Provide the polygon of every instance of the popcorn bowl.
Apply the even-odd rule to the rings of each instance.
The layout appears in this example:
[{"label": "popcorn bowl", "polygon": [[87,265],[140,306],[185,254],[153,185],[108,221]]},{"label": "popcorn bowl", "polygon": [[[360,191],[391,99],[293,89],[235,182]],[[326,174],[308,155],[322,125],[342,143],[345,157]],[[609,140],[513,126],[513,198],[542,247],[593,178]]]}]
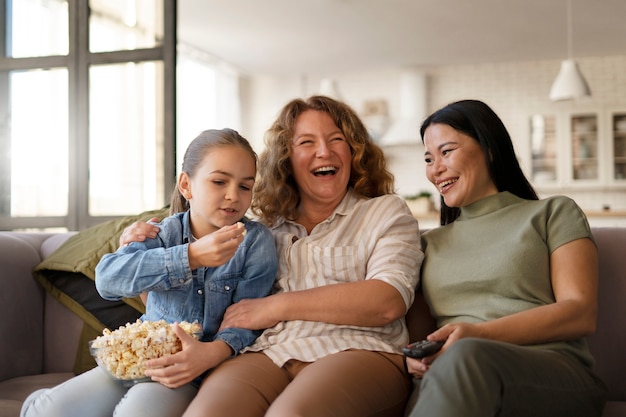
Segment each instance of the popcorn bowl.
[{"label": "popcorn bowl", "polygon": [[[174,331],[173,325],[163,321],[150,322],[146,321],[138,321],[134,323],[129,323],[113,331],[105,329],[102,335],[89,342],[89,349],[96,362],[102,370],[125,387],[129,387],[137,383],[151,381],[150,377],[145,376],[145,361],[158,358],[176,353],[182,349],[182,345]],[[192,323],[182,322],[178,325],[195,338],[199,339],[202,334],[200,323]]]},{"label": "popcorn bowl", "polygon": [[[144,374],[145,368],[142,363],[147,359],[137,357],[131,361],[129,357],[124,363],[121,358],[112,347],[92,347],[95,340],[89,341],[89,350],[99,367],[107,374],[123,386],[127,388],[141,382],[147,382],[152,379]],[[127,372],[124,369],[129,367],[135,370]]]}]

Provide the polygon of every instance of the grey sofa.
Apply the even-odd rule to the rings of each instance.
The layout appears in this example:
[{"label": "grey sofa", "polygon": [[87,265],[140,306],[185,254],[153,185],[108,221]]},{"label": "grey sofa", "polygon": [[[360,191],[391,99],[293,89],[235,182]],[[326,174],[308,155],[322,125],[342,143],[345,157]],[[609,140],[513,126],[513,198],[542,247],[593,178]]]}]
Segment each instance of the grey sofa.
[{"label": "grey sofa", "polygon": [[[29,393],[39,388],[53,386],[71,377],[78,343],[83,325],[81,320],[44,291],[32,276],[33,269],[68,238],[71,233],[34,233],[0,232],[0,390],[0,417],[18,417],[22,402]],[[600,253],[600,274],[599,319],[597,332],[588,341],[597,361],[596,369],[609,387],[609,399],[603,417],[626,416],[626,329],[622,323],[626,314],[626,228],[594,228],[593,232],[598,244]],[[419,297],[406,318],[414,341],[421,337],[431,323],[427,318],[429,312]]]},{"label": "grey sofa", "polygon": [[18,417],[22,402],[29,393],[37,389],[55,385],[71,377],[78,341],[83,325],[81,320],[44,291],[42,287],[34,280],[32,272],[35,267],[65,241],[71,234],[66,234],[0,232],[0,329],[0,417]]}]

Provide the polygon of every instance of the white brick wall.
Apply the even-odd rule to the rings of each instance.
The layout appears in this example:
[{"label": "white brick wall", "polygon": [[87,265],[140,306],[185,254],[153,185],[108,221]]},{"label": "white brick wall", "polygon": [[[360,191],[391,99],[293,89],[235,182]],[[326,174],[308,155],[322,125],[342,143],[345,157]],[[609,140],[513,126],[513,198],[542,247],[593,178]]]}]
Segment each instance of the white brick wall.
[{"label": "white brick wall", "polygon": [[[575,101],[551,102],[548,97],[551,86],[560,68],[560,61],[556,60],[422,68],[428,79],[427,105],[429,113],[452,101],[467,98],[479,99],[489,104],[502,118],[512,137],[523,166],[528,166],[529,146],[528,118],[532,114],[558,111],[599,110],[618,108],[626,109],[626,56],[576,58],[592,90],[592,97]],[[400,113],[400,82],[402,69],[388,69],[375,71],[324,75],[335,80],[343,99],[357,111],[361,111],[366,100],[387,100],[391,123]],[[290,79],[273,80],[271,89],[260,95],[256,89],[250,117],[260,119],[259,125],[247,134],[251,137],[260,137],[272,118],[289,97],[307,96],[317,91],[320,79],[316,77],[295,76]],[[409,194],[432,187],[424,181],[421,149],[407,150],[399,157],[399,148],[391,158],[390,162],[397,177],[401,194]],[[626,191],[585,191],[565,191],[586,210],[600,210],[606,203],[614,210],[626,211]],[[603,218],[601,224],[612,223],[616,220]],[[626,218],[618,220],[626,225]],[[264,86],[268,80],[263,79]]]},{"label": "white brick wall", "polygon": [[[527,165],[528,145],[528,116],[534,112],[569,111],[596,109],[601,111],[611,108],[622,108],[626,111],[626,56],[615,56],[611,57],[589,58],[577,59],[581,70],[588,82],[592,91],[592,97],[573,101],[559,102],[551,102],[548,97],[550,87],[560,68],[560,61],[545,61],[510,63],[500,63],[434,68],[429,70],[431,83],[429,85],[429,107],[432,111],[454,100],[468,98],[479,99],[489,104],[500,116],[509,130],[521,159],[522,165]],[[581,191],[568,190],[561,193],[572,196],[585,210],[601,210],[605,204],[610,206],[612,210],[626,211],[626,190]],[[615,219],[603,218],[601,224],[614,223]]]}]

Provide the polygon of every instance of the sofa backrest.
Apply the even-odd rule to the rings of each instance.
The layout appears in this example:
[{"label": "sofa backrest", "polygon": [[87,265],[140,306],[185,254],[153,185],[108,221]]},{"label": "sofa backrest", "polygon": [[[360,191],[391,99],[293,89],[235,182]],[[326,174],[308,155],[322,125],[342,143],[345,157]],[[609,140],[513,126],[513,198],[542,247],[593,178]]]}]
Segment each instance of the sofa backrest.
[{"label": "sofa backrest", "polygon": [[0,381],[24,375],[40,373],[43,366],[44,291],[31,276],[32,270],[41,260],[37,244],[33,244],[9,233],[3,232],[0,241],[0,334],[2,338],[0,345]]},{"label": "sofa backrest", "polygon": [[626,329],[624,322],[626,315],[626,228],[607,227],[605,228],[593,228],[593,234],[599,250],[600,275],[598,301],[598,321],[596,333],[588,339],[590,348],[596,360],[596,371],[609,388],[608,401],[626,401]]},{"label": "sofa backrest", "polygon": [[[595,370],[609,388],[608,401],[626,401],[626,327],[624,323],[626,316],[626,228],[620,227],[592,228],[593,233],[599,252],[599,267],[598,320],[596,333],[588,338],[590,349],[596,360]],[[418,292],[415,302],[407,314],[406,319],[411,341],[422,339],[436,326],[422,297]]]}]

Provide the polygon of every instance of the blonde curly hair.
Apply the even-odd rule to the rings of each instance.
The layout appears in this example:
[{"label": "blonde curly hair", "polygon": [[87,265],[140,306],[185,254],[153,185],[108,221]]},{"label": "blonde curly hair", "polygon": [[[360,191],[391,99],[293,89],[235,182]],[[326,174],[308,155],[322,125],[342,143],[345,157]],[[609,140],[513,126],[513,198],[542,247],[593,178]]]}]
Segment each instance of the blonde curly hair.
[{"label": "blonde curly hair", "polygon": [[353,188],[357,193],[370,198],[394,193],[394,178],[387,168],[386,160],[382,149],[373,142],[364,125],[354,110],[344,103],[325,96],[313,96],[306,99],[294,99],[285,105],[272,125],[265,134],[265,149],[259,157],[258,177],[254,187],[253,200],[251,210],[269,225],[273,225],[279,217],[295,221],[297,214],[297,208],[300,201],[300,194],[294,178],[290,158],[296,121],[303,112],[310,110],[322,111],[328,114],[343,133],[350,147],[352,157],[351,172],[348,187]]}]

